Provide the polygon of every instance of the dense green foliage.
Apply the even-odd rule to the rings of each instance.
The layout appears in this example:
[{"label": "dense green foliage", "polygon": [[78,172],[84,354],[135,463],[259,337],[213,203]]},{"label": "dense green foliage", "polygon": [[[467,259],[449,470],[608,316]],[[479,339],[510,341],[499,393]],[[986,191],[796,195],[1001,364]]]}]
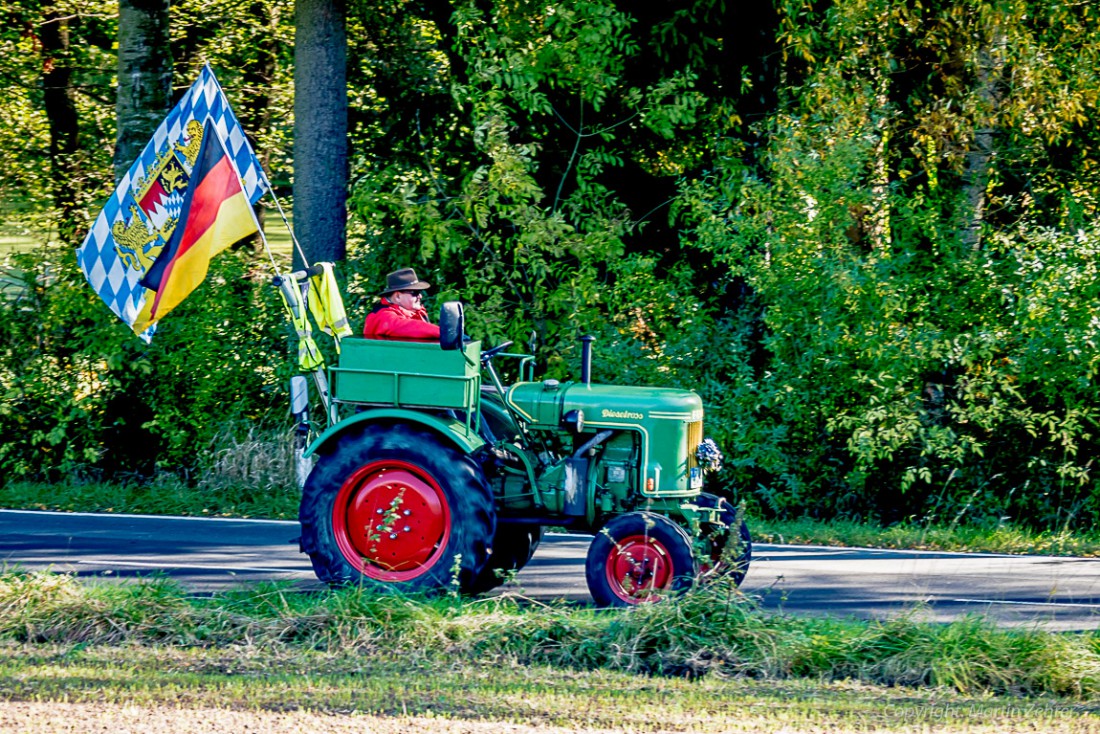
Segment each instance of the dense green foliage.
[{"label": "dense green foliage", "polygon": [[71,476],[122,478],[137,475],[151,477],[156,469],[186,473],[203,464],[210,466],[230,435],[246,435],[251,424],[278,423],[287,415],[283,385],[289,376],[287,335],[277,303],[257,285],[248,256],[223,254],[205,285],[181,306],[180,317],[163,326],[150,346],[135,338],[126,326],[103,315],[103,303],[88,297],[90,289],[74,263],[46,261],[41,251],[18,259],[25,286],[21,295],[5,303],[6,317],[0,321],[0,367],[4,380],[4,401],[0,413],[5,439],[0,446],[0,462],[7,480],[29,477],[56,479]]},{"label": "dense green foliage", "polygon": [[[1084,10],[1084,34],[1073,17],[1081,8],[1027,3],[955,3],[912,9],[897,3],[843,3],[825,13],[824,32],[798,47],[810,63],[791,103],[766,123],[767,152],[751,170],[736,162],[713,175],[713,184],[738,186],[724,202],[697,189],[700,242],[748,283],[760,308],[759,327],[767,356],[762,369],[740,383],[760,396],[756,405],[738,404],[740,426],[779,438],[780,456],[772,442],[751,441],[749,452],[766,445],[766,477],[785,479],[765,495],[778,508],[815,506],[823,515],[876,513],[888,520],[909,516],[996,521],[1001,514],[1043,525],[1093,523],[1097,507],[1090,459],[1097,454],[1097,240],[1088,181],[1095,156],[1088,134],[1071,134],[1095,115],[1096,78],[1076,61],[1097,52],[1096,18]],[[957,43],[993,44],[998,33],[1011,38],[993,52],[1004,66],[989,95],[977,59],[988,49],[945,45],[944,32]],[[996,149],[980,182],[968,154],[986,125],[997,130]],[[989,215],[975,221],[971,188],[977,184]],[[977,221],[981,242],[970,240],[967,228]]]},{"label": "dense green foliage", "polygon": [[[1005,518],[1046,528],[1091,526],[1100,518],[1100,492],[1092,465],[1098,446],[1097,369],[1100,365],[1098,121],[1100,14],[1086,2],[1026,0],[777,2],[752,12],[713,0],[675,2],[644,10],[624,2],[359,2],[350,4],[349,69],[353,162],[348,262],[342,267],[349,311],[364,314],[388,269],[409,264],[438,286],[436,300],[459,298],[468,304],[469,331],[489,340],[533,341],[545,374],[565,378],[577,372],[576,336],[596,334],[598,380],[691,387],[705,396],[709,428],[728,455],[721,483],[756,511],[782,517],[845,517],[996,525]],[[0,469],[8,477],[197,467],[196,454],[240,418],[280,425],[288,354],[271,295],[243,252],[218,264],[220,273],[146,349],[114,326],[59,247],[23,268],[34,295],[2,305],[0,368],[5,398]],[[287,37],[288,7],[270,2],[197,13],[187,2],[172,6],[179,86],[209,57],[279,179],[290,174],[287,49],[270,41]],[[31,54],[0,60],[0,73],[23,80],[21,92],[6,91],[0,114],[28,123],[33,153],[19,158],[15,140],[0,135],[0,160],[18,160],[0,189],[3,200],[49,220],[52,205],[34,162],[47,160],[46,130]],[[101,82],[99,106],[80,115],[86,151],[103,171],[109,90]],[[72,28],[88,41],[109,18],[77,13]],[[107,77],[109,51],[81,50],[99,77]],[[25,0],[12,6],[32,27],[43,10]],[[23,37],[9,29],[0,40],[15,50]],[[82,183],[84,203],[107,188]]]},{"label": "dense green foliage", "polygon": [[[183,305],[180,317],[160,330],[153,344],[146,346],[106,311],[78,270],[71,248],[80,242],[113,184],[110,166],[114,134],[113,113],[115,6],[78,2],[49,5],[29,0],[8,5],[0,41],[5,51],[0,72],[8,82],[0,113],[7,116],[0,148],[5,165],[0,185],[5,235],[17,234],[32,245],[16,255],[0,250],[4,299],[0,301],[0,432],[0,468],[6,481],[23,478],[150,479],[160,470],[197,480],[216,468],[225,443],[244,440],[255,425],[280,426],[287,415],[284,386],[292,368],[287,357],[293,353],[279,303],[271,297],[269,271],[243,250],[216,260],[207,283]],[[173,57],[177,63],[176,91],[181,94],[205,60],[219,65],[219,78],[265,150],[279,151],[289,125],[272,125],[271,100],[279,100],[287,87],[288,68],[277,74],[273,57],[265,66],[265,51],[287,36],[288,3],[274,1],[238,9],[231,25],[186,3],[173,4]],[[49,167],[52,141],[46,100],[50,68],[69,66],[81,149],[63,177]],[[78,201],[78,238],[66,237],[62,201]],[[67,43],[48,49],[41,40],[60,25]],[[279,155],[263,156],[279,170]],[[223,54],[234,45],[233,64]]]}]

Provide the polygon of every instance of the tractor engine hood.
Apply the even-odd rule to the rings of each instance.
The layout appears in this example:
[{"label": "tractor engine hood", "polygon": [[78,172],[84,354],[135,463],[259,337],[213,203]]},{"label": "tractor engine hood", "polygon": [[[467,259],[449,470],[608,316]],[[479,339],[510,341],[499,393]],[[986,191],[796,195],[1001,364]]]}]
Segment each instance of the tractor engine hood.
[{"label": "tractor engine hood", "polygon": [[505,400],[535,430],[576,430],[579,413],[583,412],[583,431],[589,433],[604,429],[632,432],[638,436],[641,463],[636,474],[637,486],[644,496],[655,497],[690,496],[702,487],[702,473],[695,454],[703,437],[703,402],[696,393],[686,390],[633,386],[620,386],[579,383],[564,383],[548,380],[541,383],[518,383],[508,390]]},{"label": "tractor engine hood", "polygon": [[574,410],[582,411],[585,426],[636,429],[647,427],[657,422],[670,421],[690,423],[703,420],[703,407],[701,398],[693,391],[664,388],[587,384],[547,380],[540,383],[517,383],[508,390],[506,400],[510,406],[534,426],[559,427],[567,414]]}]

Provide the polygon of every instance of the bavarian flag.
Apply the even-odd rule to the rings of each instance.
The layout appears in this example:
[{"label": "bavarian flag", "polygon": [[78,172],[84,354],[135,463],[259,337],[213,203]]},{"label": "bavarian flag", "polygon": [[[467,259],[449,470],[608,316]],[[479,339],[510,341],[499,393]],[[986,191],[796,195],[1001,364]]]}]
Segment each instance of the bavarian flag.
[{"label": "bavarian flag", "polygon": [[[158,127],[151,139],[103,205],[76,257],[90,285],[111,310],[147,342],[154,335],[156,318],[165,314],[179,293],[176,277],[194,273],[195,259],[209,245],[196,241],[185,244],[182,230],[195,231],[182,216],[204,147],[214,146],[209,156],[226,150],[249,202],[255,204],[271,186],[211,67],[203,66],[198,78]],[[165,275],[145,281],[154,263],[167,272],[175,257],[165,254],[171,241],[179,258],[198,243],[200,248],[180,262],[182,270],[167,274],[170,293],[150,289],[143,282],[154,283],[159,290]],[[188,204],[188,217],[197,216],[201,208],[198,201]],[[236,222],[235,209],[229,208],[224,212]],[[214,223],[221,220],[222,207],[218,205]],[[153,316],[154,301],[159,297],[157,316]]]},{"label": "bavarian flag", "polygon": [[205,279],[210,261],[214,256],[236,242],[258,231],[259,225],[232,160],[216,129],[207,120],[196,160],[183,201],[179,221],[163,249],[146,272],[140,284],[156,294],[146,300],[146,306],[133,325],[134,331],[142,331],[165,316]]}]

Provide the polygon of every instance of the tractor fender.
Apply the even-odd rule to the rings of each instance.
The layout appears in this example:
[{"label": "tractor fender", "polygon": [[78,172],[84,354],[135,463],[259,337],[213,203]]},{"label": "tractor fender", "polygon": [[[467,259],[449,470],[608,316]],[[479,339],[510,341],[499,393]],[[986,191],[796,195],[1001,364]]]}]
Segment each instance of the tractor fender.
[{"label": "tractor fender", "polygon": [[307,458],[324,451],[325,446],[344,433],[357,427],[372,423],[402,423],[423,426],[450,443],[465,454],[472,453],[486,442],[473,430],[468,428],[465,422],[449,416],[432,414],[411,410],[396,408],[380,408],[357,413],[328,428],[312,442],[302,457]]}]

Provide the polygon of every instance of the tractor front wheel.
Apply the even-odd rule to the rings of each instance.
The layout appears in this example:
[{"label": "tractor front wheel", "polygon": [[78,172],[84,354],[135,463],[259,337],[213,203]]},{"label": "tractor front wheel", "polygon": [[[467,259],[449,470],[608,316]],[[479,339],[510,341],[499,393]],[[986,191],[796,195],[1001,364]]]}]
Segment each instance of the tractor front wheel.
[{"label": "tractor front wheel", "polygon": [[469,593],[487,559],[495,522],[491,492],[477,465],[427,431],[401,424],[384,426],[377,425],[340,437],[334,450],[320,457],[305,486],[300,511],[303,550],[308,553],[318,578],[331,585],[365,583],[411,591],[431,592],[452,587]]},{"label": "tractor front wheel", "polygon": [[702,507],[715,508],[719,510],[721,525],[703,524],[702,534],[708,548],[708,557],[704,563],[703,574],[706,579],[714,578],[721,575],[727,575],[739,587],[746,575],[751,561],[752,547],[751,536],[747,525],[740,513],[724,498],[703,492],[695,501]]},{"label": "tractor front wheel", "polygon": [[685,591],[692,585],[695,573],[691,539],[683,528],[662,515],[639,511],[616,516],[597,533],[588,551],[586,563],[586,578],[590,592],[598,606],[627,606],[660,599],[663,592],[676,593]]}]

